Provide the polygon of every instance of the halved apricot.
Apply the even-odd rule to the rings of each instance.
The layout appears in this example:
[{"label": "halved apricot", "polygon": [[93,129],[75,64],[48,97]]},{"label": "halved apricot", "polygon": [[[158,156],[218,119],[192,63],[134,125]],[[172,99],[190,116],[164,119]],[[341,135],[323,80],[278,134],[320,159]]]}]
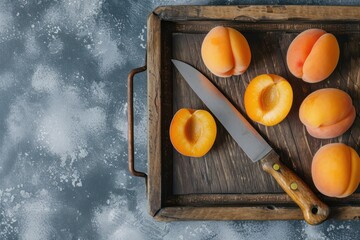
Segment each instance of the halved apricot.
[{"label": "halved apricot", "polygon": [[341,198],[349,196],[355,191],[359,184],[360,180],[360,160],[358,154],[353,148],[341,143],[332,143],[324,146],[319,149],[314,156],[313,159],[311,168],[312,178],[317,189],[323,194],[328,196]]},{"label": "halved apricot", "polygon": [[180,153],[186,156],[195,157],[201,157],[205,155],[211,148],[214,144],[217,132],[217,128],[216,123],[212,115],[208,111],[204,110],[196,110],[183,108],[177,111],[174,116],[170,125],[170,139],[175,149]]},{"label": "halved apricot", "polygon": [[217,26],[210,30],[208,34],[204,38],[201,48],[201,55],[204,63],[209,70],[214,74],[221,77],[228,77],[234,75],[238,75],[244,73],[248,67],[250,63],[251,59],[251,53],[250,48],[246,39],[240,32],[232,28],[220,26]]},{"label": "halved apricot", "polygon": [[247,114],[252,120],[267,126],[271,126],[275,125],[279,123],[286,117],[290,110],[292,105],[293,99],[293,92],[291,86],[288,81],[280,76],[272,74],[264,74],[256,77],[251,81],[246,89],[245,93],[244,98],[245,109]]}]

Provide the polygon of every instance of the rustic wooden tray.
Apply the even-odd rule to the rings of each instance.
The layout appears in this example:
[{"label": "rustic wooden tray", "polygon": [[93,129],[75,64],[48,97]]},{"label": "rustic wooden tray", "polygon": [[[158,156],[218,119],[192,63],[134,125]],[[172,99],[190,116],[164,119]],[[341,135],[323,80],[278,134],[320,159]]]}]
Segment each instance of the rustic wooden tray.
[{"label": "rustic wooden tray", "polygon": [[[173,58],[189,63],[208,76],[239,110],[246,116],[243,103],[243,94],[250,80],[259,74],[272,73],[285,77],[290,83],[294,92],[294,102],[288,117],[281,123],[273,127],[266,127],[249,121],[278,153],[283,163],[293,170],[316,192],[311,177],[310,167],[313,155],[322,145],[332,142],[342,142],[351,146],[360,153],[360,121],[358,114],[352,128],[340,137],[328,140],[321,140],[313,138],[308,134],[298,118],[298,109],[303,99],[310,93],[320,88],[329,87],[339,88],[350,94],[359,114],[360,107],[360,7],[318,6],[169,6],[156,8],[148,19],[147,52],[149,139],[148,144],[148,172],[147,191],[150,214],[159,220],[231,220],[254,219],[258,220],[289,219],[303,219],[302,212],[267,173],[263,172],[259,164],[253,164],[218,121],[218,135],[212,150],[203,158],[191,158],[182,156],[173,149],[169,137],[169,126],[174,113],[180,108],[207,109],[201,101],[174,68],[170,60]],[[325,81],[315,84],[306,83],[292,76],[287,68],[285,59],[288,46],[294,37],[300,32],[310,28],[321,28],[337,36],[341,51],[339,63],[333,74]],[[202,61],[200,51],[202,41],[206,33],[217,25],[229,26],[241,31],[248,41],[252,52],[251,65],[243,75],[229,78],[219,78],[209,72]],[[331,207],[331,218],[346,219],[360,219],[360,190],[345,199],[328,198],[318,194],[321,199]],[[132,161],[130,169],[134,171]]]}]

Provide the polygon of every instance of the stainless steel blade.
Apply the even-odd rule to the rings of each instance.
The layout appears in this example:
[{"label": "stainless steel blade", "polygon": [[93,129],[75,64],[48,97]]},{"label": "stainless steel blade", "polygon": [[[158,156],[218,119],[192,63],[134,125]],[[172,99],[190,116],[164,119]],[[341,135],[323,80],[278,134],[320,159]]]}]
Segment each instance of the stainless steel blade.
[{"label": "stainless steel blade", "polygon": [[190,86],[203,102],[222,124],[228,132],[253,162],[260,160],[270,152],[272,148],[268,144],[233,105],[216,87],[211,81],[195,68],[183,62],[176,60],[172,60],[172,61],[183,77]]}]

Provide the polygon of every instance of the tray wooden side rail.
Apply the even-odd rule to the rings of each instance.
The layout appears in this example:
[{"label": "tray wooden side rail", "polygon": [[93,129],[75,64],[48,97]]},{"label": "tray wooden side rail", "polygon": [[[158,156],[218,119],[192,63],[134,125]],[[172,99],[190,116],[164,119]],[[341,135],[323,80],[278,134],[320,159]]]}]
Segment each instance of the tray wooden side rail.
[{"label": "tray wooden side rail", "polygon": [[[326,140],[315,139],[308,135],[298,118],[298,110],[301,102],[312,91],[326,87],[336,87],[348,92],[353,100],[357,114],[360,110],[360,6],[330,6],[167,6],[157,8],[149,15],[147,27],[148,120],[148,170],[147,193],[149,204],[149,213],[157,219],[165,221],[182,220],[242,220],[249,219],[258,220],[303,219],[302,212],[266,173],[262,172],[258,163],[253,165],[218,121],[218,135],[213,148],[207,155],[198,159],[182,156],[173,149],[169,137],[169,127],[173,114],[180,108],[207,108],[173,68],[170,59],[174,58],[189,63],[205,74],[226,96],[240,112],[245,113],[242,98],[247,85],[252,78],[263,73],[275,73],[288,79],[295,93],[293,106],[286,120],[274,127],[265,127],[249,121],[279,154],[285,165],[292,169],[315,191],[310,172],[311,160],[318,147],[331,142],[344,142],[360,152],[360,120],[358,115],[352,128],[342,136],[334,139]],[[341,54],[338,66],[329,79],[317,84],[309,84],[293,77],[287,69],[285,59],[288,46],[297,33],[309,28],[321,28],[333,33],[339,41]],[[207,31],[218,25],[232,26],[242,32],[249,42],[252,53],[252,63],[244,75],[228,78],[218,78],[208,71],[201,60],[200,51],[202,41]],[[359,191],[344,199],[329,198],[319,194],[317,195],[332,208],[330,217],[340,219],[360,219],[360,193]]]}]

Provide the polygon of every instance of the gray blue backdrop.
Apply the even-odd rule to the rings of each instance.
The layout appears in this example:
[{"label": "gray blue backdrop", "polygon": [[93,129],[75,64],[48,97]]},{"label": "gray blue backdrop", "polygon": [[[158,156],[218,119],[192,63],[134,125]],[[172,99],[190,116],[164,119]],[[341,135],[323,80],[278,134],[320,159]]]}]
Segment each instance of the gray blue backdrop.
[{"label": "gray blue backdrop", "polygon": [[[146,43],[146,17],[158,5],[199,4],[327,4],[355,5],[360,4],[358,0],[340,0],[332,2],[324,0],[304,1],[268,1],[146,0],[103,0],[69,0],[57,1],[35,0],[0,0],[0,239],[125,239],[258,239],[359,239],[360,225],[359,221],[329,221],[313,228],[302,221],[269,221],[185,222],[163,223],[155,222],[147,213],[144,180],[131,177],[127,169],[127,157],[126,78],[130,69],[141,66],[144,62]],[[146,172],[147,124],[146,93],[146,74],[140,74],[135,82],[135,143],[137,168]]]}]

